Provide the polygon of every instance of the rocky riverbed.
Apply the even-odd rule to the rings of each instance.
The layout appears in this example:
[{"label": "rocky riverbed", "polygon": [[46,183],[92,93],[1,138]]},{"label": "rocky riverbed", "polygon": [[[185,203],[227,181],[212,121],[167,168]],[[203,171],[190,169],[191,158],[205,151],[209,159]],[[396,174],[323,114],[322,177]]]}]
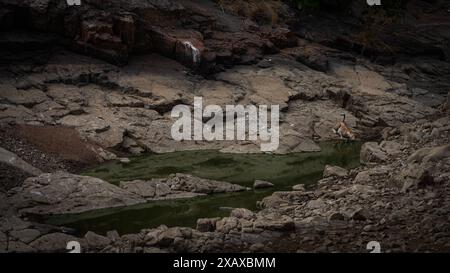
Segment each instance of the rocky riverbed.
[{"label": "rocky riverbed", "polygon": [[[283,2],[274,8],[277,20],[266,12],[242,14],[235,1],[125,1],[110,1],[106,10],[98,1],[88,0],[78,9],[56,0],[22,1],[3,0],[0,4],[1,44],[0,91],[0,171],[0,252],[65,251],[67,241],[78,240],[86,252],[201,252],[214,251],[362,252],[369,241],[379,241],[385,251],[450,251],[449,198],[450,162],[449,146],[450,132],[450,80],[448,3],[437,1],[438,9],[424,1],[409,1],[404,21],[386,20],[387,26],[365,28],[367,8],[351,4],[352,18],[326,10],[312,16],[306,16]],[[192,198],[199,195],[246,190],[238,185],[176,173],[170,178],[122,182],[117,186],[96,178],[72,174],[85,167],[133,155],[191,150],[217,149],[227,153],[260,153],[258,143],[247,141],[174,141],[170,134],[172,106],[179,104],[192,105],[194,96],[202,96],[205,104],[278,104],[281,110],[280,145],[275,154],[320,151],[318,143],[336,138],[331,129],[344,113],[348,124],[364,144],[361,150],[361,167],[349,170],[328,165],[316,187],[306,191],[300,186],[291,191],[276,192],[257,203],[261,210],[234,209],[228,218],[199,219],[196,229],[181,227],[146,229],[134,234],[120,234],[112,230],[104,236],[89,232],[82,238],[75,237],[70,229],[47,225],[29,220],[27,214],[73,213],[175,198]],[[435,26],[439,31],[428,31]]]}]

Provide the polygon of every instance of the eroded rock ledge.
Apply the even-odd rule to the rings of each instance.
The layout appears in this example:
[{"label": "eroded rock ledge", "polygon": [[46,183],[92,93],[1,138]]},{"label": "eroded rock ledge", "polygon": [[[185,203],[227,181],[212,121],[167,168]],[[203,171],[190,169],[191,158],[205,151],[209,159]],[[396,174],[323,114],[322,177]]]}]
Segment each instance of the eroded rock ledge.
[{"label": "eroded rock ledge", "polygon": [[[221,141],[215,142],[174,141],[169,131],[174,120],[169,117],[171,107],[180,103],[192,106],[193,96],[202,96],[205,104],[216,104],[222,106],[230,104],[278,105],[282,108],[280,130],[280,146],[276,153],[316,151],[320,148],[313,142],[335,139],[331,129],[341,118],[342,113],[346,114],[346,121],[360,139],[372,139],[379,136],[385,126],[395,126],[431,115],[437,110],[407,96],[395,94],[391,91],[394,85],[399,91],[406,87],[392,82],[370,69],[371,64],[361,60],[368,68],[353,64],[335,63],[335,72],[326,74],[312,70],[299,63],[291,56],[281,55],[272,55],[271,66],[264,68],[253,66],[239,66],[216,75],[216,80],[199,79],[185,74],[181,65],[158,55],[141,56],[122,69],[114,68],[107,64],[66,52],[59,52],[43,67],[41,72],[31,73],[15,79],[10,72],[5,71],[0,81],[0,124],[23,124],[29,126],[60,126],[75,128],[82,140],[94,144],[96,156],[105,160],[113,159],[115,154],[107,153],[123,150],[129,153],[138,154],[146,151],[159,153],[195,149],[221,149],[225,152],[261,152],[258,143]],[[359,80],[352,79],[354,75],[359,75]],[[78,82],[86,76],[87,82]]]},{"label": "eroded rock ledge", "polygon": [[[360,55],[351,53],[348,44],[360,45],[359,36],[365,33],[363,28],[351,29],[348,25],[360,25],[363,17],[359,12],[350,21],[344,20],[340,24],[326,19],[322,25],[314,21],[318,16],[302,17],[285,4],[277,2],[277,22],[262,22],[253,18],[239,17],[233,9],[225,11],[214,1],[128,1],[116,0],[107,2],[88,0],[80,7],[69,7],[60,0],[18,1],[6,0],[0,4],[5,11],[0,15],[5,30],[20,27],[26,31],[3,31],[0,35],[0,42],[4,51],[0,79],[0,125],[23,124],[30,126],[59,126],[75,128],[83,140],[94,144],[98,160],[111,160],[119,150],[134,154],[145,152],[166,152],[197,149],[221,149],[225,152],[260,152],[258,143],[248,142],[233,143],[225,142],[202,143],[173,141],[170,135],[171,120],[169,114],[173,106],[179,104],[192,105],[193,96],[202,96],[207,104],[277,104],[283,110],[280,147],[275,153],[318,151],[318,146],[313,142],[334,139],[331,129],[344,112],[348,123],[362,140],[379,139],[383,128],[417,120],[435,113],[437,107],[446,96],[450,67],[444,56],[427,55],[428,49],[441,50],[440,45],[448,43],[448,38],[440,32],[423,38],[419,44],[423,51],[405,59],[400,57],[390,62],[372,62]],[[430,7],[422,1],[413,1],[406,11],[413,12],[423,25],[433,25],[442,18],[440,10],[433,16],[425,16],[416,8],[421,6]],[[408,20],[401,26],[410,31],[399,45],[388,39],[385,43],[398,45],[394,49],[399,55],[406,47],[408,39],[416,41],[415,23]],[[215,72],[206,79],[192,74],[186,67],[195,68],[196,52],[200,54],[200,68]],[[118,67],[99,60],[118,62],[128,61],[126,66]],[[289,25],[294,18],[300,20],[301,27]],[[310,27],[319,25],[326,37]],[[338,20],[339,16],[331,15],[332,20]],[[55,44],[69,45],[63,49]],[[384,36],[390,28],[381,30]],[[80,56],[66,49],[86,55]],[[446,29],[445,21],[440,28]],[[383,50],[377,54],[388,54]]]},{"label": "eroded rock ledge", "polygon": [[[46,40],[48,42],[60,40],[60,44],[67,44],[73,50],[121,65],[127,62],[131,54],[152,52],[165,55],[202,72],[207,73],[219,70],[225,66],[255,62],[266,53],[273,52],[296,43],[295,36],[284,25],[263,27],[249,20],[244,25],[238,16],[223,13],[219,6],[213,2],[181,1],[164,0],[132,1],[115,0],[111,1],[85,0],[81,6],[71,7],[67,6],[65,1],[55,0],[46,0],[32,1],[28,0],[12,1],[2,1],[0,8],[4,9],[1,15],[2,29],[9,30],[20,27],[58,35]],[[11,50],[15,50],[14,45],[20,44],[20,39],[9,38],[2,41]],[[27,46],[39,45],[38,41],[21,44]],[[285,7],[279,12],[289,13],[289,9]],[[286,13],[283,18],[288,18]]]}]

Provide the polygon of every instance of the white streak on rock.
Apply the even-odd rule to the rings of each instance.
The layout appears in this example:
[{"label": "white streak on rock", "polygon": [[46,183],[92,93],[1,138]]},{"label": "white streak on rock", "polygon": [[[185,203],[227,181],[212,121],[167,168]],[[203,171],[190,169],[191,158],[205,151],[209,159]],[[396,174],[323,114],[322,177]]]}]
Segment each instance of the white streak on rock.
[{"label": "white streak on rock", "polygon": [[190,50],[192,56],[192,60],[194,64],[196,64],[200,62],[201,57],[199,49],[198,49],[189,41],[184,41],[183,44],[184,45],[186,49]]}]

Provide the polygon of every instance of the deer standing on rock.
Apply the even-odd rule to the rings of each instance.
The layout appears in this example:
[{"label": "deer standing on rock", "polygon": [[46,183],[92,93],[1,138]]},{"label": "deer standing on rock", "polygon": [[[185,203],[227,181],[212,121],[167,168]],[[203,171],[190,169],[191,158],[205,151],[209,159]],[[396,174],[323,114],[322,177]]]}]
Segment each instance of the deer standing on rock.
[{"label": "deer standing on rock", "polygon": [[343,120],[337,123],[332,130],[335,134],[339,135],[340,139],[353,140],[355,140],[355,136],[351,129],[349,128],[345,122],[345,117],[346,117],[344,113],[342,113],[341,116],[343,116]]}]

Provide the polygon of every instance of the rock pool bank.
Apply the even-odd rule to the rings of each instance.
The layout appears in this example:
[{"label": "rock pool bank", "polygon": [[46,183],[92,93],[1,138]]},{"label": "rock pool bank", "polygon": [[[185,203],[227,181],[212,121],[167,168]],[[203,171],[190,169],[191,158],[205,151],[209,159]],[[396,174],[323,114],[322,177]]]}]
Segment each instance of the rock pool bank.
[{"label": "rock pool bank", "polygon": [[[172,199],[168,198],[147,198],[158,201],[139,205],[113,209],[107,209],[72,215],[58,215],[40,218],[39,221],[54,225],[72,227],[80,236],[90,230],[104,235],[108,231],[114,229],[121,234],[138,232],[142,229],[157,227],[163,224],[171,227],[176,226],[195,227],[198,218],[226,217],[232,208],[245,208],[257,211],[256,202],[276,191],[292,190],[294,186],[306,188],[313,187],[322,176],[322,172],[325,164],[335,164],[345,167],[352,168],[359,165],[360,143],[325,143],[321,145],[321,152],[281,155],[247,154],[224,154],[217,151],[189,151],[157,155],[143,156],[131,159],[130,163],[109,163],[89,171],[85,175],[94,176],[121,186],[129,184],[134,187],[129,188],[142,195],[154,195],[152,182],[161,180],[154,177],[168,177],[169,183],[173,181],[171,173],[175,171],[185,172],[195,176],[222,181],[244,186],[247,190],[239,192],[216,194],[220,188],[212,189],[199,183],[189,183],[188,177],[180,176],[174,188],[182,186],[185,191],[208,192],[214,193],[206,196],[192,192],[191,197],[197,196],[197,198]],[[270,187],[260,189],[257,185],[262,184]],[[121,182],[119,181],[134,181],[136,182]]]},{"label": "rock pool bank", "polygon": [[[266,251],[311,252],[363,252],[368,241],[380,241],[383,251],[393,252],[414,251],[449,251],[449,229],[448,212],[450,208],[449,187],[450,168],[448,139],[450,132],[435,129],[450,126],[450,120],[447,114],[429,121],[423,120],[396,128],[389,128],[384,131],[384,140],[380,143],[371,143],[364,145],[361,151],[362,166],[348,171],[328,166],[323,179],[312,190],[283,191],[274,193],[257,203],[261,210],[255,213],[246,209],[233,209],[228,217],[199,219],[196,228],[172,227],[163,226],[153,229],[144,229],[139,233],[120,235],[112,230],[104,236],[90,232],[81,238],[75,238],[61,230],[21,220],[16,217],[2,218],[2,232],[8,240],[8,251],[65,251],[65,241],[75,239],[81,241],[84,251],[127,252],[202,252],[241,251],[262,252]],[[416,132],[421,132],[421,138],[411,138]]]}]

